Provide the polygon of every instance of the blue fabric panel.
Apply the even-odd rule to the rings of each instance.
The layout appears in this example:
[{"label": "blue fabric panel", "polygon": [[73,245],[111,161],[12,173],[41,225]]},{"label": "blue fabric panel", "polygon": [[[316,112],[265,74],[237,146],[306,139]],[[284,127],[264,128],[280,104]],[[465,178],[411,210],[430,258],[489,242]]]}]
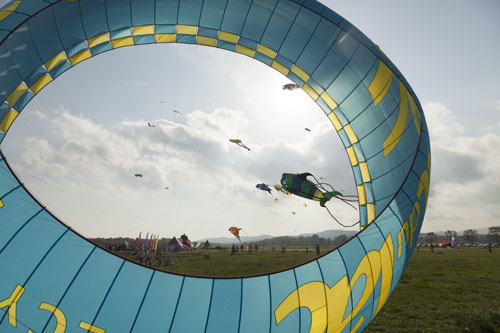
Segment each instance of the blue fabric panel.
[{"label": "blue fabric panel", "polygon": [[327,92],[333,97],[337,104],[341,105],[344,100],[352,91],[359,81],[358,77],[353,70],[346,66],[329,87],[328,86]]},{"label": "blue fabric panel", "polygon": [[176,25],[168,25],[170,24],[162,25],[157,25],[159,24],[155,25],[155,32],[158,33],[176,33]]},{"label": "blue fabric panel", "polygon": [[[201,332],[205,329],[208,312],[208,308],[210,303],[212,288],[212,280],[186,277],[173,322],[170,331],[175,332]],[[196,314],[196,316],[191,315],[185,316],[188,314]]]},{"label": "blue fabric panel", "polygon": [[177,24],[177,16],[179,4],[178,0],[156,0],[156,8],[155,15],[156,19],[155,20],[156,24]]},{"label": "blue fabric panel", "polygon": [[192,44],[197,44],[196,36],[192,35],[188,35],[178,34],[176,38],[177,43]]},{"label": "blue fabric panel", "polygon": [[26,192],[21,188],[19,188],[5,196],[4,190],[0,195],[4,195],[1,200],[3,201],[4,205],[0,210],[0,227],[2,231],[0,234],[1,250],[7,243],[24,224],[34,217],[40,215],[40,207],[34,203]]},{"label": "blue fabric panel", "polygon": [[200,26],[219,30],[221,25],[225,7],[228,0],[204,0],[203,4],[200,21]]},{"label": "blue fabric panel", "polygon": [[68,69],[72,67],[70,63],[67,61],[66,61],[62,63],[49,72],[49,73],[53,79],[60,75]]},{"label": "blue fabric panel", "polygon": [[30,33],[34,44],[41,58],[44,63],[62,51],[63,48],[59,39],[57,29],[52,11],[46,10],[31,19],[28,23]]},{"label": "blue fabric panel", "polygon": [[[94,323],[99,327],[112,327],[119,332],[128,332],[131,328],[139,307],[144,296],[153,271],[145,269],[137,264],[126,262],[115,281]],[[117,322],[114,316],[118,308],[120,309],[120,320]],[[129,283],[133,280],[133,284]]]},{"label": "blue fabric panel", "polygon": [[[295,277],[293,270],[289,270],[276,274],[270,275],[271,306],[271,309],[276,309],[285,298],[297,288]],[[272,313],[273,317],[273,321],[271,327],[271,332],[288,332],[293,331],[295,327],[299,327],[300,318],[299,314],[301,310],[299,309],[292,312],[277,326],[275,320],[274,313]]]},{"label": "blue fabric panel", "polygon": [[356,73],[359,78],[363,79],[367,76],[369,72],[372,72],[375,68],[375,73],[377,68],[378,60],[372,52],[363,47],[359,47],[351,58],[348,64],[351,68]]},{"label": "blue fabric panel", "polygon": [[247,278],[243,279],[242,304],[241,314],[240,333],[269,332],[271,323],[274,319],[274,315],[271,316],[272,310],[270,306],[270,294],[268,276],[261,276],[263,277]]},{"label": "blue fabric panel", "polygon": [[229,42],[218,40],[217,43],[217,47],[220,48],[235,52],[236,48],[236,44],[231,43]]},{"label": "blue fabric panel", "polygon": [[354,144],[353,143],[353,147],[359,162],[364,162],[365,160],[364,154],[362,150],[361,146],[359,142],[358,142]]},{"label": "blue fabric panel", "polygon": [[[11,281],[17,284],[24,285],[29,280],[32,273],[36,271],[37,265],[42,262],[52,246],[66,229],[59,224],[55,224],[51,216],[43,211],[34,218],[22,229],[19,232],[3,250],[0,254],[0,265],[2,268],[2,279],[3,283]],[[5,317],[5,312],[0,313],[1,322],[0,325],[0,331],[3,332],[9,324]],[[27,244],[37,244],[36,250],[29,246]],[[23,263],[23,265],[18,265],[18,263]]]},{"label": "blue fabric panel", "polygon": [[293,63],[288,59],[283,57],[283,56],[279,54],[278,53],[274,59],[274,60],[280,63],[286,67],[290,69],[292,67]]},{"label": "blue fabric panel", "polygon": [[[225,332],[229,333],[234,332],[238,332],[239,320],[236,320],[240,315],[242,287],[242,281],[239,279],[216,279],[214,282],[214,286],[213,290],[209,316],[207,324],[206,332],[221,333]],[[235,320],[228,321],[227,318],[232,318]]]},{"label": "blue fabric panel", "polygon": [[112,49],[112,44],[109,42],[105,43],[103,43],[96,46],[90,49],[92,55],[94,56],[103,52],[108,51]]},{"label": "blue fabric panel", "polygon": [[179,2],[178,20],[178,24],[193,25],[199,26],[201,11],[203,0],[183,0]]},{"label": "blue fabric panel", "polygon": [[154,35],[142,35],[140,36],[135,36],[133,37],[134,43],[135,45],[146,44],[152,44],[156,43]]},{"label": "blue fabric panel", "polygon": [[136,321],[133,332],[153,332],[155,331],[168,332],[174,313],[181,288],[183,277],[175,275],[157,272],[153,278],[141,310]]},{"label": "blue fabric panel", "polygon": [[[45,326],[51,317],[51,312],[39,310],[41,296],[37,291],[43,291],[42,300],[46,303],[57,306],[66,289],[69,285],[80,268],[81,264],[89,254],[93,247],[74,234],[70,233],[66,233],[54,247],[39,267],[27,284],[23,286],[25,288],[25,292],[22,297],[22,302],[19,302],[18,311],[23,314],[23,318],[30,317],[30,328],[36,332],[42,332]],[[53,331],[55,328],[56,321],[53,317],[47,326],[47,331]],[[64,248],[77,246],[79,250],[72,253],[67,252]]]},{"label": "blue fabric panel", "polygon": [[155,0],[131,0],[132,25],[135,26],[149,25],[154,24],[155,14],[154,12],[155,8]]},{"label": "blue fabric panel", "polygon": [[255,50],[257,48],[258,44],[257,42],[253,41],[243,37],[240,37],[238,43],[239,44],[250,48]]},{"label": "blue fabric panel", "polygon": [[[299,287],[311,282],[316,281],[323,282],[323,280],[319,266],[317,260],[307,264],[299,267],[295,269],[295,272],[297,280],[297,284]],[[300,332],[308,332],[311,325],[311,312],[306,309],[308,308],[302,307],[300,313],[301,317],[300,324],[301,322]],[[322,299],[326,305],[326,294]],[[302,297],[300,293],[298,297]]]},{"label": "blue fabric panel", "polygon": [[52,7],[55,18],[57,30],[59,34],[60,40],[65,49],[73,46],[86,40],[86,36],[83,29],[81,15],[78,6],[79,2],[74,3],[64,2],[60,2]]},{"label": "blue fabric panel", "polygon": [[276,5],[277,5],[277,0],[254,0],[251,5],[244,25],[241,34],[241,36],[248,38],[257,42],[260,42],[267,25]]},{"label": "blue fabric panel", "polygon": [[369,203],[375,202],[375,198],[373,194],[373,189],[372,184],[373,183],[369,182],[364,184],[365,187],[366,197],[367,202],[371,202]]},{"label": "blue fabric panel", "polygon": [[363,183],[363,181],[361,173],[359,166],[359,165],[352,167],[353,172],[355,180],[356,185],[359,185]]},{"label": "blue fabric panel", "polygon": [[[11,108],[8,104],[4,103],[0,104],[0,119],[3,119],[8,112]],[[4,175],[2,176],[8,177],[10,173],[9,171],[6,171]],[[0,166],[7,168],[5,164],[1,163]],[[3,161],[4,160],[0,158],[0,160],[1,160]],[[0,195],[1,197],[1,193],[0,191]]]},{"label": "blue fabric panel", "polygon": [[269,66],[272,64],[273,60],[265,55],[262,54],[258,52],[257,51],[254,58],[259,61]]},{"label": "blue fabric panel", "polygon": [[106,252],[100,249],[96,249],[76,276],[71,286],[62,300],[59,307],[67,314],[67,321],[68,327],[77,328],[81,320],[91,324],[115,277],[123,262],[122,260],[114,256],[111,256]]},{"label": "blue fabric panel", "polygon": [[337,108],[333,110],[333,111],[341,123],[343,127],[344,126],[348,124],[348,122],[343,112],[341,107],[337,107]]},{"label": "blue fabric panel", "polygon": [[91,38],[106,32],[109,30],[106,12],[106,7],[105,0],[88,0],[79,2],[81,11],[81,18],[87,38]]},{"label": "blue fabric panel", "polygon": [[45,69],[41,66],[34,68],[34,71],[27,76],[25,77],[24,81],[28,86],[29,87],[34,84],[37,80],[45,74],[47,73]]},{"label": "blue fabric panel", "polygon": [[302,53],[297,61],[297,65],[310,75],[314,72],[335,42],[339,35],[340,30],[331,23],[326,20],[322,19],[316,29],[315,33],[309,41]]},{"label": "blue fabric panel", "polygon": [[359,206],[360,224],[360,226],[366,226],[368,222],[367,221],[367,209],[366,205],[362,205],[364,206]]},{"label": "blue fabric panel", "polygon": [[308,42],[319,23],[320,18],[305,8],[301,8],[284,42],[279,51],[279,53],[288,58],[293,62],[296,62],[299,56]]},{"label": "blue fabric panel", "polygon": [[[354,90],[342,103],[342,109],[347,118],[350,122],[357,117],[361,113],[365,111],[373,102],[371,95],[369,92],[367,87],[361,81],[358,86],[356,86]],[[383,119],[382,114],[377,117]],[[367,117],[359,117],[362,118],[369,118]],[[372,129],[372,126],[368,127]]]},{"label": "blue fabric panel", "polygon": [[281,0],[278,3],[271,17],[265,32],[262,38],[261,44],[263,44],[269,47],[274,50],[279,50],[297,14],[301,7],[291,2]]},{"label": "blue fabric panel", "polygon": [[121,38],[128,37],[132,36],[132,33],[131,28],[127,27],[127,28],[120,29],[118,30],[112,31],[109,33],[111,41],[112,40],[119,39]]},{"label": "blue fabric panel", "polygon": [[34,95],[31,91],[27,91],[15,104],[13,107],[13,108],[19,112],[21,112],[24,108],[34,96]]},{"label": "blue fabric panel", "polygon": [[344,62],[349,62],[353,55],[359,47],[360,43],[353,38],[347,33],[341,33],[339,37],[336,42],[332,48],[343,61]]},{"label": "blue fabric panel", "polygon": [[199,28],[198,31],[198,35],[200,36],[204,36],[214,38],[218,38],[218,30],[213,29],[209,28]]},{"label": "blue fabric panel", "polygon": [[287,76],[291,81],[299,85],[299,86],[303,86],[304,82],[302,79],[301,79],[295,74],[291,71],[290,71]]},{"label": "blue fabric panel", "polygon": [[16,67],[21,77],[25,78],[33,72],[36,68],[41,66],[42,62],[31,39],[30,33],[27,25],[20,28],[14,33],[4,42],[7,48],[10,52],[10,57],[12,60],[12,64],[19,64]]},{"label": "blue fabric panel", "polygon": [[108,21],[108,26],[110,31],[127,28],[132,26],[131,18],[131,14],[130,1],[116,0],[106,0],[107,17]]},{"label": "blue fabric panel", "polygon": [[226,7],[225,12],[222,23],[221,30],[240,35],[244,23],[251,3],[251,1],[245,0],[229,0]]},{"label": "blue fabric panel", "polygon": [[85,41],[83,41],[79,43],[67,48],[66,50],[66,54],[69,58],[70,57],[82,51],[87,49],[87,45]]}]

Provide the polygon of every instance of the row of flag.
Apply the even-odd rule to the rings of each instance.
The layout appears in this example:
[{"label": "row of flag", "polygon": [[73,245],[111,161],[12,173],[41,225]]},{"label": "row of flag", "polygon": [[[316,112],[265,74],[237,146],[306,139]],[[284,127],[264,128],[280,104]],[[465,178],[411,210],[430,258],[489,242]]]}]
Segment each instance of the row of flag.
[{"label": "row of flag", "polygon": [[[144,244],[143,249],[145,250],[149,250],[153,251],[157,250],[158,243],[160,238],[159,239],[159,235],[150,234],[152,235],[150,237],[148,232],[146,235]],[[140,232],[138,240],[137,245],[138,248],[142,247],[141,236],[142,232]]]}]

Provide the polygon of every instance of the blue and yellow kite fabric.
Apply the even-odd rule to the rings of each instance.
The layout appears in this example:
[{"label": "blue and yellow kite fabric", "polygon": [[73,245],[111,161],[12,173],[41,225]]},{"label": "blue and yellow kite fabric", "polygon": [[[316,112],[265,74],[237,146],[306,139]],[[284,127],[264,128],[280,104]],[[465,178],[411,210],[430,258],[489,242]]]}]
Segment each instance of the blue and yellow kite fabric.
[{"label": "blue and yellow kite fabric", "polygon": [[352,167],[359,199],[361,232],[340,248],[304,265],[274,274],[230,279],[199,278],[156,271],[119,258],[89,242],[59,221],[30,195],[13,173],[2,154],[0,158],[0,332],[70,332],[320,332],[361,331],[379,311],[397,284],[413,250],[422,224],[429,192],[430,166],[430,148],[428,131],[419,101],[402,75],[378,47],[342,17],[314,0],[76,0],[72,1],[16,0],[7,4],[0,12],[0,142],[17,116],[38,92],[64,72],[88,58],[119,47],[153,43],[185,43],[225,49],[253,58],[280,72],[302,88],[319,106],[331,121],[344,145]]}]

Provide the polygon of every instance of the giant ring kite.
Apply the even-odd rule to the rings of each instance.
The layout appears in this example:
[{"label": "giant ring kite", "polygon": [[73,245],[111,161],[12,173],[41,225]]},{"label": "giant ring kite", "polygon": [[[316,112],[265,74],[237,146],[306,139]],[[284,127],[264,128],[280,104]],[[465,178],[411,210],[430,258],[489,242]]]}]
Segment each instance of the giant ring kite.
[{"label": "giant ring kite", "polygon": [[68,69],[93,56],[120,47],[153,43],[185,43],[221,48],[248,56],[268,65],[299,85],[322,109],[338,133],[350,160],[358,192],[361,231],[339,248],[313,261],[281,272],[251,277],[227,278],[206,278],[172,274],[147,268],[111,254],[85,239],[58,220],[29,193],[10,168],[2,153],[0,161],[0,332],[11,332],[255,332],[360,332],[379,311],[397,284],[411,255],[421,228],[429,192],[430,168],[430,148],[428,131],[420,103],[404,77],[381,50],[361,32],[339,15],[314,0],[16,0],[8,3],[0,12],[0,142],[20,112],[41,89]]}]

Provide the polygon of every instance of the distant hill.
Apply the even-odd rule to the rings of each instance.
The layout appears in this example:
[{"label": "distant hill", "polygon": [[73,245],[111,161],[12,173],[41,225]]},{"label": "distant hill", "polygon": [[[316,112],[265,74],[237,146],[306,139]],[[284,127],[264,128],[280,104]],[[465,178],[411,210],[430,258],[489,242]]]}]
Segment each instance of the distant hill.
[{"label": "distant hill", "polygon": [[[341,235],[345,235],[349,238],[355,235],[358,231],[338,230],[332,230],[334,229],[315,233],[310,233],[302,234],[295,236],[288,236],[297,238],[301,236],[305,237],[315,235],[317,235],[321,238],[335,239],[337,237]],[[217,238],[204,238],[197,241],[199,242],[203,242],[207,240],[212,243],[217,244],[232,244],[238,241],[233,237],[219,237]],[[264,235],[254,236],[240,236],[242,242],[257,242],[262,240],[274,238],[275,236],[268,235]]]}]

